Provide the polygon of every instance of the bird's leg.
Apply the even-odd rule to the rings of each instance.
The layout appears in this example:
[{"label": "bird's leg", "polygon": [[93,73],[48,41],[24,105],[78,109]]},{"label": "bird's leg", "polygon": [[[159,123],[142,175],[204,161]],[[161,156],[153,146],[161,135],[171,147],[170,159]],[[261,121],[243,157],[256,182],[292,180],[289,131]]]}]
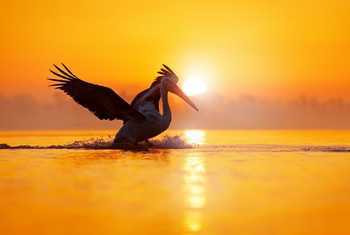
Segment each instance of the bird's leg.
[{"label": "bird's leg", "polygon": [[112,147],[118,149],[128,150],[132,150],[142,148],[142,146],[137,143],[139,142],[117,142],[113,143]]},{"label": "bird's leg", "polygon": [[115,139],[114,138],[113,145],[111,145],[115,148],[127,149],[131,149],[136,147],[138,146],[138,142],[133,140],[129,138],[123,137],[118,136],[118,133]]}]

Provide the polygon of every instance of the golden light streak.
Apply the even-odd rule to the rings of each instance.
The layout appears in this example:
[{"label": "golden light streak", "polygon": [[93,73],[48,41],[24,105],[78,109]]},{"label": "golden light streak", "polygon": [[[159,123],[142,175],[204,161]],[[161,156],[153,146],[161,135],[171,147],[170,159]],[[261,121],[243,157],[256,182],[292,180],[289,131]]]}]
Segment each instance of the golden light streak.
[{"label": "golden light streak", "polygon": [[185,205],[186,209],[184,217],[184,223],[187,231],[192,232],[197,232],[201,231],[203,226],[202,221],[202,214],[201,209],[205,208],[206,202],[206,192],[205,185],[206,179],[205,175],[206,171],[205,165],[201,157],[196,154],[195,155],[191,154],[192,155],[185,159],[184,167],[183,168],[185,172],[184,178],[185,200]]}]

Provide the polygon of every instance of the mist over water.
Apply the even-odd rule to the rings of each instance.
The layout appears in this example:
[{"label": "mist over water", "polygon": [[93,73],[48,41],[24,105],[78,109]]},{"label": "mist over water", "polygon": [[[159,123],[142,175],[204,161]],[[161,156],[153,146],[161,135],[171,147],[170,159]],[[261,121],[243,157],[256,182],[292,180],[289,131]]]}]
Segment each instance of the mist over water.
[{"label": "mist over water", "polygon": [[[347,141],[350,137],[350,131],[247,131],[219,131],[199,130],[195,130],[169,131],[169,134],[164,134],[159,137],[150,140],[150,144],[141,142],[133,148],[129,146],[113,146],[113,135],[105,136],[108,132],[61,132],[43,132],[42,136],[38,133],[24,132],[17,135],[13,132],[11,137],[20,139],[23,138],[23,140],[14,144],[4,142],[0,142],[0,149],[72,149],[70,150],[79,149],[93,150],[106,149],[122,149],[124,148],[144,151],[148,149],[196,149],[197,151],[240,152],[350,152],[350,146]],[[66,144],[59,141],[56,143],[46,141],[52,138],[65,140]],[[33,145],[30,140],[34,138],[44,140]],[[6,131],[0,135],[0,140],[6,141]],[[29,139],[28,143],[24,143],[25,139]],[[320,136],[317,138],[311,135]]]},{"label": "mist over water", "polygon": [[[174,121],[171,128],[218,129],[330,129],[343,129],[350,128],[350,105],[349,101],[340,98],[336,99],[321,100],[314,98],[305,96],[295,97],[288,100],[268,99],[252,95],[239,95],[234,98],[230,98],[217,94],[206,94],[205,96],[199,97],[193,97],[193,99],[200,109],[200,112],[193,112],[175,97],[170,96],[170,100]],[[119,128],[121,122],[117,121],[103,121],[99,120],[91,113],[77,104],[70,98],[60,93],[54,93],[50,100],[38,98],[31,95],[5,96],[0,96],[0,110],[6,110],[0,117],[0,130],[42,130],[63,129],[115,129]],[[137,91],[122,96],[130,100]],[[120,90],[119,94],[126,94]]]}]

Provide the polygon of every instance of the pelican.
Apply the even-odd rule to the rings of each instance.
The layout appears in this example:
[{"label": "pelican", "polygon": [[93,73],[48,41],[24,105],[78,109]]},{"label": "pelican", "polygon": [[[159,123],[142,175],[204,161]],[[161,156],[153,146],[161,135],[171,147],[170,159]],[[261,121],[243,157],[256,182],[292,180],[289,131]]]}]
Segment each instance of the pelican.
[{"label": "pelican", "polygon": [[[114,138],[113,145],[118,146],[121,144],[128,144],[135,145],[143,141],[148,142],[149,139],[158,135],[168,129],[172,119],[172,115],[168,100],[168,92],[172,92],[181,98],[194,109],[198,111],[196,105],[184,93],[177,85],[178,79],[177,75],[167,66],[163,64],[163,66],[158,73],[159,74],[149,87],[137,94],[130,104],[129,104],[110,88],[90,83],[82,80],[73,73],[67,66],[62,63],[62,67],[55,65],[56,71],[50,69],[51,73],[57,77],[53,78],[49,77],[48,80],[55,82],[51,86],[63,91],[68,95],[76,102],[93,113],[99,120],[122,120],[123,124]],[[162,114],[160,113],[159,106],[160,98],[162,102]]]}]

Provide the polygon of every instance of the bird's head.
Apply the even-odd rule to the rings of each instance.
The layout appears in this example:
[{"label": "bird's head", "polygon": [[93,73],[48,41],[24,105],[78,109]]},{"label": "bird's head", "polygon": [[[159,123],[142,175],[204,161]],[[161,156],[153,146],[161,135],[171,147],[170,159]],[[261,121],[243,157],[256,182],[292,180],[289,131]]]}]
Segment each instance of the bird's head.
[{"label": "bird's head", "polygon": [[177,80],[175,81],[173,78],[169,77],[170,78],[167,77],[163,78],[161,82],[161,86],[165,89],[175,94],[181,98],[188,104],[197,111],[199,111],[195,104],[191,101],[189,97],[182,91],[180,87],[176,84]]},{"label": "bird's head", "polygon": [[158,73],[159,74],[148,89],[144,90],[135,97],[131,104],[133,107],[140,103],[141,103],[147,100],[153,102],[155,107],[159,110],[160,88],[162,87],[180,97],[193,108],[198,111],[198,109],[185,93],[176,85],[179,79],[178,77],[167,65],[163,64],[163,66]]}]

